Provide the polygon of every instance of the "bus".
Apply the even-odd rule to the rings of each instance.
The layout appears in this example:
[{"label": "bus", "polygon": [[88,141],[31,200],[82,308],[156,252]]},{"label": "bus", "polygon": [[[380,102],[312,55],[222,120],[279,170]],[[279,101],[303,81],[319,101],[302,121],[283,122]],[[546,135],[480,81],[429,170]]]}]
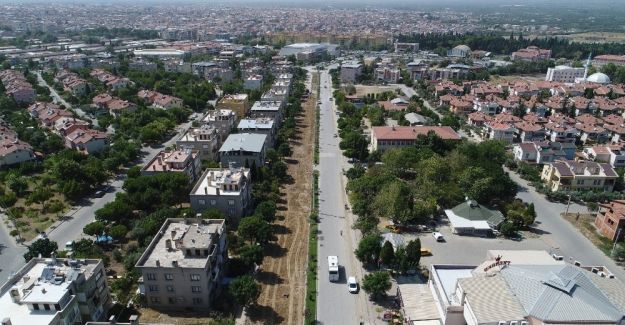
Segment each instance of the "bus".
[{"label": "bus", "polygon": [[328,256],[329,277],[329,281],[334,282],[339,280],[339,270],[338,257],[336,256]]}]

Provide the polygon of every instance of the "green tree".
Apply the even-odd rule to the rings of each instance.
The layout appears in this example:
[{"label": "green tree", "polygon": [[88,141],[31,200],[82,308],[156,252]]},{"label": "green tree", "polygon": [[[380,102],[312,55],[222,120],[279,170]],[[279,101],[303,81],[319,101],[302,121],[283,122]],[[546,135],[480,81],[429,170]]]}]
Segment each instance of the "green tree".
[{"label": "green tree", "polygon": [[361,239],[355,252],[357,258],[364,264],[373,264],[378,262],[380,254],[381,248],[381,237],[376,234],[369,234],[371,235],[366,235]]},{"label": "green tree", "polygon": [[22,196],[28,189],[28,183],[25,177],[19,175],[13,172],[7,176],[5,180],[5,184],[18,196]]},{"label": "green tree", "polygon": [[243,306],[249,306],[255,304],[261,292],[261,287],[252,277],[248,275],[244,275],[236,278],[230,283],[229,287],[229,291],[232,296],[237,303]]},{"label": "green tree", "polygon": [[275,220],[277,207],[276,206],[275,202],[271,201],[264,201],[260,203],[256,207],[255,211],[255,215],[259,216],[264,220],[268,222],[271,222]]},{"label": "green tree", "polygon": [[374,200],[373,204],[376,212],[379,216],[390,219],[397,223],[405,223],[412,219],[412,201],[411,192],[408,186],[403,181],[396,180],[386,185],[379,191]]},{"label": "green tree", "polygon": [[88,224],[83,228],[83,232],[87,235],[94,236],[100,235],[104,232],[105,226],[104,222],[99,221],[95,221]]},{"label": "green tree", "polygon": [[35,241],[29,246],[27,247],[27,251],[23,256],[26,261],[27,262],[34,258],[38,257],[40,255],[45,258],[51,257],[52,254],[56,254],[58,247],[57,243],[47,238],[42,238]]},{"label": "green tree", "polygon": [[368,155],[368,142],[364,136],[358,131],[349,131],[345,133],[345,134],[339,144],[340,149],[344,151],[344,155],[349,158],[357,159],[362,161],[366,159]]},{"label": "green tree", "polygon": [[364,276],[362,287],[364,291],[376,298],[385,294],[392,286],[389,273],[384,271],[380,271],[376,272],[370,273]]},{"label": "green tree", "polygon": [[225,219],[225,215],[224,214],[221,210],[214,208],[210,208],[205,210],[204,210],[201,215],[203,219]]},{"label": "green tree", "polygon": [[414,239],[416,240],[410,240],[406,246],[406,260],[410,268],[415,269],[418,267],[420,261],[421,255],[421,243],[419,238]]},{"label": "green tree", "polygon": [[262,264],[264,257],[263,248],[258,245],[245,245],[240,247],[238,251],[239,256],[244,263],[249,267],[251,267],[255,264],[258,265]]},{"label": "green tree", "polygon": [[114,201],[106,203],[102,208],[95,211],[95,216],[96,220],[100,221],[113,222],[127,222],[130,220],[134,219],[133,208],[123,200],[121,199],[119,194],[118,196]]},{"label": "green tree", "polygon": [[380,259],[381,263],[388,266],[393,265],[393,264],[395,260],[395,253],[392,245],[389,241],[385,241],[383,245],[382,246],[380,253]]},{"label": "green tree", "polygon": [[112,226],[109,231],[109,235],[113,238],[119,240],[125,238],[126,234],[128,233],[128,229],[125,225],[121,224],[117,224],[117,225]]},{"label": "green tree", "polygon": [[243,238],[253,243],[266,243],[269,239],[272,234],[272,228],[270,224],[259,216],[252,216],[241,219],[238,229],[237,233]]}]

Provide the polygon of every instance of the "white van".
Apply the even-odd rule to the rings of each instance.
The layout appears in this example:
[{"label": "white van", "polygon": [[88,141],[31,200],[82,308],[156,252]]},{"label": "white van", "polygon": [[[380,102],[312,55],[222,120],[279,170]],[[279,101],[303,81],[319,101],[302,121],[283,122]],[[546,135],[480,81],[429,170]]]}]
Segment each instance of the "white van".
[{"label": "white van", "polygon": [[432,234],[434,238],[435,238],[437,242],[444,242],[445,240],[442,234],[438,232],[433,232]]},{"label": "white van", "polygon": [[336,256],[328,256],[328,261],[329,277],[329,281],[333,282],[338,281],[339,281],[339,270],[338,257]]}]

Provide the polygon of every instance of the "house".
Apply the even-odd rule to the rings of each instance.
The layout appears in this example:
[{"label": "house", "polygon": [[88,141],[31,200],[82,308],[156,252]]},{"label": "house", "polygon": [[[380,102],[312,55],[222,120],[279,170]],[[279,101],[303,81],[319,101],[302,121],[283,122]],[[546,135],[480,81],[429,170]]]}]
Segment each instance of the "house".
[{"label": "house", "polygon": [[609,164],[586,161],[557,160],[557,161],[545,164],[542,171],[541,178],[545,184],[551,191],[572,190],[595,190],[609,192],[613,190],[616,180],[619,176]]},{"label": "house", "polygon": [[486,125],[484,124],[493,120],[493,117],[482,112],[472,112],[467,115],[469,124],[475,126],[483,126]]},{"label": "house", "polygon": [[86,154],[91,154],[103,151],[105,149],[109,146],[109,142],[108,137],[106,133],[91,129],[77,129],[72,132],[67,134],[65,137],[65,147],[77,150]]},{"label": "house", "polygon": [[378,106],[382,108],[383,110],[391,112],[407,110],[409,102],[406,100],[400,97],[391,100],[385,101],[379,101],[377,102]]},{"label": "house", "polygon": [[545,141],[536,141],[532,142],[526,142],[514,145],[512,150],[515,160],[529,163],[542,164],[553,162],[557,160],[571,160],[575,157],[576,151],[576,146],[571,143],[564,143]]},{"label": "house", "polygon": [[230,168],[208,168],[203,174],[190,193],[190,200],[191,206],[196,212],[200,213],[207,209],[216,209],[222,212],[237,223],[239,218],[249,213],[252,207],[252,202],[251,193],[252,189],[250,169],[229,167]]},{"label": "house", "polygon": [[405,316],[403,320],[410,324],[438,324],[457,325],[461,324],[482,325],[494,324],[505,325],[554,324],[618,324],[622,321],[625,310],[620,294],[625,289],[625,285],[619,280],[604,266],[589,266],[569,263],[555,259],[546,251],[522,250],[489,250],[484,261],[478,265],[450,264],[434,264],[430,266],[428,284],[399,284],[399,298]]},{"label": "house", "polygon": [[483,236],[490,235],[494,229],[497,229],[504,220],[503,214],[499,211],[479,204],[473,200],[468,200],[465,202],[461,203],[453,208],[445,210],[445,214],[450,222],[452,232],[459,235],[472,235]]},{"label": "house", "polygon": [[446,126],[382,126],[378,127],[373,127],[371,134],[371,150],[374,151],[378,150],[382,151],[391,148],[400,148],[414,145],[418,135],[426,135],[430,132],[434,132],[439,137],[444,140],[450,140],[457,141],[461,140],[460,135],[450,127]]},{"label": "house", "polygon": [[623,146],[617,145],[605,145],[601,146],[596,146],[588,147],[584,148],[581,154],[585,159],[592,161],[598,162],[609,163],[612,167],[617,168],[625,167],[625,151],[623,150]]},{"label": "house", "polygon": [[149,176],[167,172],[175,172],[182,173],[188,176],[190,183],[194,183],[200,175],[201,171],[201,160],[198,151],[185,148],[184,150],[161,151],[146,164],[144,166],[141,170],[141,174],[145,176]]},{"label": "house", "polygon": [[533,142],[525,142],[519,143],[514,145],[512,150],[513,154],[515,160],[530,163],[536,163],[538,155],[538,150],[536,146]]},{"label": "house", "polygon": [[557,123],[550,122],[545,125],[547,139],[553,142],[567,142],[574,143],[576,139],[577,130],[575,128],[565,125]]},{"label": "house", "polygon": [[77,260],[51,257],[53,258],[33,258],[16,272],[12,273],[7,281],[0,288],[0,314],[2,318],[2,324],[14,325],[29,324],[46,325],[69,324],[81,324],[88,321],[99,321],[104,320],[113,304],[109,289],[107,285],[105,269],[102,260],[96,259],[83,259]]},{"label": "house", "polygon": [[137,93],[138,97],[142,99],[148,104],[158,108],[167,109],[179,108],[183,107],[183,100],[179,98],[159,93],[159,92],[147,90],[142,90]]},{"label": "house", "polygon": [[431,123],[431,119],[428,117],[415,113],[408,113],[404,115],[404,118],[408,121],[410,126],[423,125],[425,125]]},{"label": "house", "polygon": [[218,150],[221,144],[221,137],[216,128],[213,126],[205,124],[194,128],[189,128],[181,138],[176,141],[177,147],[184,149],[190,149],[198,153],[201,160],[218,160]]},{"label": "house", "polygon": [[540,61],[549,60],[551,56],[551,50],[545,49],[540,49],[535,46],[530,46],[525,49],[521,49],[512,53],[511,56],[512,61],[528,61],[535,62]]},{"label": "house", "polygon": [[506,123],[502,123],[493,121],[486,123],[484,127],[487,131],[488,139],[502,141],[509,144],[513,143],[514,139],[515,132],[515,128]]},{"label": "house", "polygon": [[622,230],[625,230],[625,200],[614,200],[608,203],[599,203],[599,208],[595,220],[595,226],[602,235],[608,238],[611,242],[615,242],[621,240],[625,234]]},{"label": "house", "polygon": [[4,167],[19,164],[23,162],[30,161],[36,159],[33,149],[31,145],[25,142],[18,139],[16,133],[13,138],[5,138],[3,133],[3,137],[0,141],[0,167]]},{"label": "house", "polygon": [[340,66],[340,78],[341,82],[346,83],[356,83],[357,79],[362,73],[362,64],[355,62],[345,63]]},{"label": "house", "polygon": [[135,112],[137,108],[135,104],[131,102],[117,98],[115,98],[108,102],[107,105],[110,115],[116,117],[120,116],[125,113],[131,113]]},{"label": "house", "polygon": [[266,144],[266,134],[244,133],[238,134],[230,134],[224,142],[219,150],[220,162],[224,165],[229,165],[233,163],[235,167],[260,167],[264,165],[265,161],[265,154],[267,149]]},{"label": "house", "polygon": [[234,128],[236,126],[237,116],[233,110],[227,109],[216,109],[210,111],[205,115],[201,122],[215,129],[219,135],[221,141],[223,141]]},{"label": "house", "polygon": [[27,81],[26,77],[21,72],[14,70],[4,70],[0,72],[0,80],[4,86],[5,92],[6,95],[11,98],[17,103],[24,103],[29,104],[35,101],[37,95],[34,89],[31,84]]},{"label": "house", "polygon": [[546,135],[546,131],[542,125],[529,122],[525,121],[514,123],[514,127],[516,130],[516,135],[517,139],[521,142],[527,142],[544,140]]},{"label": "house", "polygon": [[273,148],[277,134],[277,126],[273,119],[269,118],[256,118],[254,119],[244,119],[240,120],[236,130],[240,133],[254,133],[263,134],[267,135],[265,144],[266,148]]},{"label": "house", "polygon": [[237,120],[245,117],[248,113],[251,106],[247,94],[235,94],[231,95],[227,95],[221,98],[218,102],[216,106],[216,110],[225,109],[230,110],[236,114]]},{"label": "house", "polygon": [[159,310],[188,311],[206,311],[210,309],[214,300],[220,293],[222,280],[224,276],[227,257],[226,225],[224,219],[198,219],[168,218],[161,227],[136,263],[135,267],[141,275],[139,283],[140,291],[145,297],[145,302],[148,307]]}]

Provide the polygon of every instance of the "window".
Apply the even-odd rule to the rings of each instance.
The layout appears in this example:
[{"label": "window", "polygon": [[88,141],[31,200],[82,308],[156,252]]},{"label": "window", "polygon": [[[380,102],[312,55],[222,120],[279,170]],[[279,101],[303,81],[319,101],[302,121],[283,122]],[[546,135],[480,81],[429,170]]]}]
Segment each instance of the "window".
[{"label": "window", "polygon": [[44,304],[44,308],[47,312],[48,311],[51,309],[49,304]]},{"label": "window", "polygon": [[165,280],[169,281],[173,280],[173,274],[167,273],[163,276],[165,276]]},{"label": "window", "polygon": [[167,292],[175,292],[174,286],[170,285],[167,285],[166,288]]},{"label": "window", "polygon": [[60,304],[55,304],[54,306],[56,311],[60,311],[61,309],[61,308]]},{"label": "window", "polygon": [[176,301],[175,297],[169,297],[168,300],[169,304],[175,304],[176,302]]},{"label": "window", "polygon": [[195,254],[196,256],[200,256],[201,252],[201,250],[199,249],[195,249]]},{"label": "window", "polygon": [[211,200],[210,202],[212,206],[215,206],[216,204],[216,200]]},{"label": "window", "polygon": [[158,292],[159,290],[158,285],[149,285],[149,287],[148,287],[150,292]]},{"label": "window", "polygon": [[35,310],[40,310],[40,308],[38,304],[33,304],[34,311]]},{"label": "window", "polygon": [[235,203],[235,201],[233,200],[228,200],[228,204],[231,206],[233,206]]},{"label": "window", "polygon": [[206,201],[202,199],[198,200],[198,201],[200,205],[205,205],[206,203]]},{"label": "window", "polygon": [[195,293],[200,293],[201,291],[201,287],[199,286],[192,286],[192,292]]},{"label": "window", "polygon": [[147,273],[147,280],[152,280],[152,281],[156,280],[156,274],[154,273]]},{"label": "window", "polygon": [[202,298],[193,298],[193,304],[196,305],[202,304]]},{"label": "window", "polygon": [[191,281],[200,281],[200,275],[198,274],[192,274],[190,275]]},{"label": "window", "polygon": [[157,304],[161,303],[160,302],[160,298],[158,297],[151,297],[151,302]]}]

